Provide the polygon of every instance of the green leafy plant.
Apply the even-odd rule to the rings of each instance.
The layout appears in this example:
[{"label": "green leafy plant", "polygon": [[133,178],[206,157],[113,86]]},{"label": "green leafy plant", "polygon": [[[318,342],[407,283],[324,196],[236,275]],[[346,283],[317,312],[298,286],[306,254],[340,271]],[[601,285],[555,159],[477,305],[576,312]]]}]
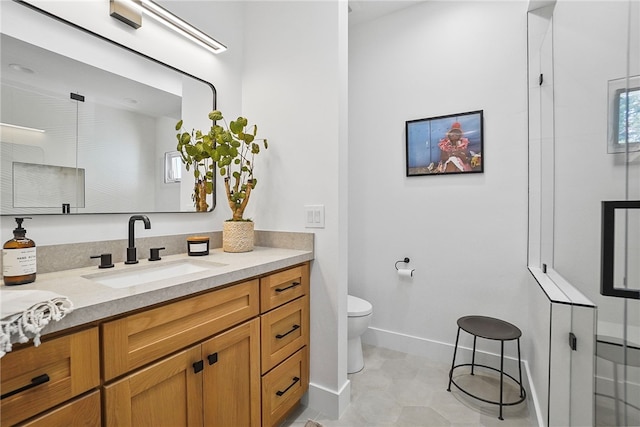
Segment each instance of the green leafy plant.
[{"label": "green leafy plant", "polygon": [[[204,134],[199,130],[193,130],[191,133],[183,132],[177,134],[178,143],[176,149],[180,152],[182,161],[185,165],[187,171],[193,170],[194,180],[194,191],[192,195],[192,199],[197,211],[208,211],[208,204],[206,200],[207,194],[212,194],[213,190],[213,160],[214,146],[212,141],[208,134]],[[182,130],[183,120],[180,120],[176,125],[176,130]]]},{"label": "green leafy plant", "polygon": [[[178,143],[177,150],[181,153],[183,162],[188,170],[193,166],[196,185],[200,181],[205,182],[205,192],[210,195],[213,190],[212,186],[214,162],[224,180],[228,203],[232,211],[232,221],[244,221],[244,211],[248,203],[251,192],[257,186],[257,179],[254,175],[254,159],[261,152],[260,141],[265,150],[269,145],[266,139],[257,138],[257,124],[249,125],[247,118],[239,117],[228,124],[219,110],[211,111],[208,116],[214,123],[208,133],[204,133],[200,130],[194,130],[190,133],[184,131],[177,134]],[[181,119],[176,125],[176,130],[181,131],[184,125]],[[221,120],[222,126],[216,123]]]}]

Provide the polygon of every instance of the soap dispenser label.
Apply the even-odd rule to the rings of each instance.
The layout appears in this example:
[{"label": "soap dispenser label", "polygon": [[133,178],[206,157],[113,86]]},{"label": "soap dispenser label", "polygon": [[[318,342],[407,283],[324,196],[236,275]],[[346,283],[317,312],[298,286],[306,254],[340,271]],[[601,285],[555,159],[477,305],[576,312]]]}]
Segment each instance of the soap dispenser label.
[{"label": "soap dispenser label", "polygon": [[31,248],[7,249],[3,249],[3,276],[10,276],[8,277],[27,275],[36,273],[36,247]]}]

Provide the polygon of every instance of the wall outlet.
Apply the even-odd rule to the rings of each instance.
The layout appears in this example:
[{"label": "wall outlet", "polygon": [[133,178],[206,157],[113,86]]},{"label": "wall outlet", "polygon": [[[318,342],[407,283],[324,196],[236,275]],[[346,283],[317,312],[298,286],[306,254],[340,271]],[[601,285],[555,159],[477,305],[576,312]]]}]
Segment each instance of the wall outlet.
[{"label": "wall outlet", "polygon": [[324,228],[325,224],[325,219],[324,205],[304,205],[305,213],[305,228]]}]

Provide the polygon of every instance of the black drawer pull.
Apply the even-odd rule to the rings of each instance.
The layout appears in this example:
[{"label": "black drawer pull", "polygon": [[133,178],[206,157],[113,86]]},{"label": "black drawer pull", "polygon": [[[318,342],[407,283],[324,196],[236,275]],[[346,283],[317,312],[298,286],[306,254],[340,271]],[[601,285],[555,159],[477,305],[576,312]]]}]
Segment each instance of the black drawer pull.
[{"label": "black drawer pull", "polygon": [[298,329],[300,328],[300,325],[294,324],[291,330],[283,334],[280,334],[276,335],[277,340],[278,339],[281,339]]},{"label": "black drawer pull", "polygon": [[30,384],[24,386],[15,390],[9,392],[0,396],[0,400],[1,400],[14,395],[20,393],[29,389],[45,383],[49,381],[50,377],[46,374],[42,374],[32,379]]},{"label": "black drawer pull", "polygon": [[204,368],[204,364],[203,360],[201,360],[194,363],[193,364],[194,373],[198,373],[202,371]]},{"label": "black drawer pull", "polygon": [[276,288],[275,291],[279,293],[295,287],[301,285],[301,283],[299,282],[293,282],[291,285],[284,288]]},{"label": "black drawer pull", "polygon": [[283,395],[297,383],[300,379],[299,377],[293,377],[293,382],[283,391],[277,391],[276,394],[277,396],[281,396]]}]

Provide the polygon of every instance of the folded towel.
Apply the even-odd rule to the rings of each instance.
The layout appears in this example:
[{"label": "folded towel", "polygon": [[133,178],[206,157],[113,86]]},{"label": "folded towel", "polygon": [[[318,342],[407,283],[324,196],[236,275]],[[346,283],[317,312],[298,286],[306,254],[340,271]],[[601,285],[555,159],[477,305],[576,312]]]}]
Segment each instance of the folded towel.
[{"label": "folded towel", "polygon": [[[51,321],[59,321],[68,313],[73,310],[73,304],[68,298],[49,291],[31,290],[1,290],[0,295],[0,358],[12,349],[12,342],[18,342],[23,343],[28,342],[31,336],[35,346],[40,346],[40,335],[43,328]],[[12,340],[12,335],[16,336]]]}]

